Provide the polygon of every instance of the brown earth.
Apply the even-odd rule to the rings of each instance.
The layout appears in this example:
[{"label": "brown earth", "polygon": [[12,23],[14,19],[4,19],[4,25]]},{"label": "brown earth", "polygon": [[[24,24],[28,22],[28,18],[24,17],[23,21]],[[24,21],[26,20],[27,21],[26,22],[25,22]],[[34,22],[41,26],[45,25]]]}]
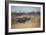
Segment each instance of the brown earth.
[{"label": "brown earth", "polygon": [[[14,16],[14,17],[13,16],[11,21],[12,21],[11,23],[12,23],[11,26],[12,29],[20,29],[20,28],[37,28],[40,27],[40,15],[24,15],[25,16],[31,19],[30,20],[25,22],[25,23],[19,23],[19,22],[16,22],[16,18],[18,18],[19,16]],[[22,15],[23,16],[23,15]]]}]

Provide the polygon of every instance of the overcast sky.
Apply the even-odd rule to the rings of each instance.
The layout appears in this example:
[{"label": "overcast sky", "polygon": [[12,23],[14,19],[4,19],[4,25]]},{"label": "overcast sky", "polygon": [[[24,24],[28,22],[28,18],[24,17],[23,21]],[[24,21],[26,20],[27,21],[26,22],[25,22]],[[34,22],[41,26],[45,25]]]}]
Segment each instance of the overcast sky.
[{"label": "overcast sky", "polygon": [[40,11],[40,7],[35,7],[23,6],[11,6],[11,11],[14,12],[19,12],[17,13],[22,12],[26,12],[24,13],[32,12],[32,11],[36,12]]}]

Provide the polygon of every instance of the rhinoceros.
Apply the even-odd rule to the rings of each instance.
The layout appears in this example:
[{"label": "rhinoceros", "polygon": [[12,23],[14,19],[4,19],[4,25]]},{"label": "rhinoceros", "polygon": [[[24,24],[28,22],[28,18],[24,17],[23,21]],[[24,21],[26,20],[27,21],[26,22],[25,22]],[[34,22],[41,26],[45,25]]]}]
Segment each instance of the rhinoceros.
[{"label": "rhinoceros", "polygon": [[30,18],[24,17],[20,17],[19,19],[18,17],[16,21],[20,23],[23,23],[27,21],[28,20],[30,20]]}]

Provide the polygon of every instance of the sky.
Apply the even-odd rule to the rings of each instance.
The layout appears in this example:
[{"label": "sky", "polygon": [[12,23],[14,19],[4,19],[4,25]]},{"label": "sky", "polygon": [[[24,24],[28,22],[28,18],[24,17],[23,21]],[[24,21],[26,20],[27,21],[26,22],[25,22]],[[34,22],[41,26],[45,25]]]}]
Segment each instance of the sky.
[{"label": "sky", "polygon": [[40,7],[35,7],[23,6],[11,6],[11,11],[14,12],[18,12],[16,13],[23,12],[27,13],[30,12],[34,12],[32,11],[36,12],[40,11]]}]

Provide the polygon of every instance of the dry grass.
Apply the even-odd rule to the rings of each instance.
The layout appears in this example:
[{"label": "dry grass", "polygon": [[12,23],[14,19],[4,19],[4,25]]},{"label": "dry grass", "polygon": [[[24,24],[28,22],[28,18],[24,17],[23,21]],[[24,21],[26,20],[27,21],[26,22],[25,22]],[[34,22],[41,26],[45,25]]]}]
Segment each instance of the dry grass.
[{"label": "dry grass", "polygon": [[[36,28],[40,27],[40,16],[38,15],[24,15],[30,18],[30,20],[25,22],[26,23],[22,23],[16,22],[16,18],[19,16],[15,16],[14,19],[12,17],[12,23],[11,28],[13,29],[17,28],[16,29],[20,28],[18,29],[23,28]],[[22,14],[22,16],[23,16],[23,15]]]}]

